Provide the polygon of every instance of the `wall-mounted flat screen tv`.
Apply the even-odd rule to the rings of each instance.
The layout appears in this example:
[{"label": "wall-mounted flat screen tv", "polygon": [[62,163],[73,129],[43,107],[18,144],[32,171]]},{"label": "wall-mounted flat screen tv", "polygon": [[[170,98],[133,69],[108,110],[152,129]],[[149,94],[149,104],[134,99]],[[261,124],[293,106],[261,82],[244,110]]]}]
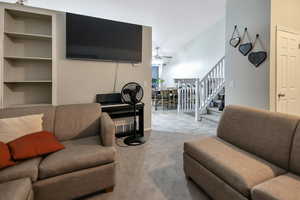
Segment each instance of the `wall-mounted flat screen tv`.
[{"label": "wall-mounted flat screen tv", "polygon": [[142,62],[142,34],[143,30],[142,26],[132,24],[113,21],[104,19],[85,16],[68,13],[66,15],[66,57],[71,59],[94,60],[100,60],[121,62],[138,63]]}]

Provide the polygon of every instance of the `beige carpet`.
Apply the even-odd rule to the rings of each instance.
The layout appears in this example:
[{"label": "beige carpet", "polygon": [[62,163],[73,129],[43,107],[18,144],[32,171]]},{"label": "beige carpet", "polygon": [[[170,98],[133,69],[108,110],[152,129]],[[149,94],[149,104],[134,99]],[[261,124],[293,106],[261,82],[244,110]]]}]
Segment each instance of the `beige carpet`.
[{"label": "beige carpet", "polygon": [[118,159],[116,187],[112,193],[102,194],[96,194],[93,196],[85,198],[87,200],[206,200],[208,199],[204,193],[193,183],[185,179],[182,164],[183,142],[197,138],[205,137],[206,134],[191,135],[173,132],[152,131],[151,133],[147,133],[148,137],[148,141],[144,146],[136,147],[127,147],[125,148],[117,147],[118,151]]}]

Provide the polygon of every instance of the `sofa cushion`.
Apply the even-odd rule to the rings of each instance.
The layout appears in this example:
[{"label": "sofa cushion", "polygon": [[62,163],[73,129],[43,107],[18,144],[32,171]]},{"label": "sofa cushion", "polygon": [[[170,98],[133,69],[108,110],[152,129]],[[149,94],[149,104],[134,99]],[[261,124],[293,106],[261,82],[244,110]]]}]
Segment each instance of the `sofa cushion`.
[{"label": "sofa cushion", "polygon": [[8,143],[26,135],[33,133],[38,132],[43,130],[42,123],[43,125],[43,114],[38,114],[34,115],[29,115],[11,118],[8,118],[0,119],[0,141],[5,142],[3,143]]},{"label": "sofa cushion", "polygon": [[[233,188],[213,173],[204,167],[197,161],[188,155],[189,154],[184,153],[183,155],[184,163],[184,168],[185,174],[188,178],[192,179],[195,183],[199,185],[202,190],[208,194],[211,199],[218,200],[250,200]],[[209,199],[207,198],[203,198],[207,200]],[[193,199],[196,200],[197,198]]]},{"label": "sofa cushion", "polygon": [[300,175],[300,125],[298,125],[294,138],[292,147],[290,163],[290,171],[297,174],[298,175]]},{"label": "sofa cushion", "polygon": [[100,141],[99,136],[94,136],[85,138],[63,142],[65,149],[58,152],[52,154],[48,156],[41,162],[39,172],[39,178],[42,179],[76,171],[80,170],[94,167],[114,162],[115,158],[115,151],[114,147],[104,147],[100,145]]},{"label": "sofa cushion", "polygon": [[289,173],[289,174],[284,175],[277,177],[259,185],[255,186],[252,190],[252,199],[255,200],[299,200],[300,198],[300,177],[297,176]]},{"label": "sofa cushion", "polygon": [[284,173],[285,171],[269,163],[230,144],[216,137],[210,137],[194,141],[185,143],[184,146],[185,153],[191,157],[196,160],[207,169],[220,178],[225,182],[248,198],[249,197],[251,188],[254,186]]},{"label": "sofa cushion", "polygon": [[37,180],[38,176],[38,169],[41,159],[42,158],[35,158],[33,159],[32,159],[17,163],[17,165],[13,166],[0,170],[0,183],[23,178],[29,177],[33,183],[34,182]]},{"label": "sofa cushion", "polygon": [[[110,164],[99,166],[61,175],[62,176],[58,176],[37,181],[33,185],[35,199],[40,200],[77,200],[90,199],[88,198],[82,198],[87,195],[92,196],[90,195],[94,193],[98,193],[102,190],[113,187],[115,184],[115,163],[110,163]],[[101,196],[98,198],[102,199]],[[116,198],[120,200],[122,199]]]},{"label": "sofa cushion", "polygon": [[0,119],[6,118],[10,118],[28,115],[43,114],[43,130],[50,131],[48,132],[53,132],[54,124],[55,111],[55,107],[51,106],[31,106],[33,107],[15,108],[10,108],[0,109]]},{"label": "sofa cushion", "polygon": [[59,140],[64,141],[72,139],[76,139],[84,137],[93,136],[100,133],[100,123],[101,109],[100,104],[80,104],[76,105],[70,105],[56,106],[55,128],[55,132],[54,130],[55,135]]},{"label": "sofa cushion", "polygon": [[0,185],[0,200],[29,200],[31,196],[32,191],[32,187],[31,182],[29,178],[23,178],[25,179],[20,179],[8,182],[2,183]]},{"label": "sofa cushion", "polygon": [[0,141],[0,169],[3,169],[16,164],[12,159],[9,149],[7,145],[7,144],[4,143]]},{"label": "sofa cushion", "polygon": [[21,160],[46,155],[50,153],[58,151],[64,148],[64,146],[58,142],[58,141],[52,133],[45,131],[41,131],[41,132],[30,134],[17,139],[9,143],[8,144],[9,147],[12,155],[15,160]]},{"label": "sofa cushion", "polygon": [[218,132],[218,136],[224,140],[246,151],[254,154],[285,169],[288,169],[291,145],[296,128],[300,118],[293,116],[277,113],[270,112],[237,106],[227,106],[219,123]]}]

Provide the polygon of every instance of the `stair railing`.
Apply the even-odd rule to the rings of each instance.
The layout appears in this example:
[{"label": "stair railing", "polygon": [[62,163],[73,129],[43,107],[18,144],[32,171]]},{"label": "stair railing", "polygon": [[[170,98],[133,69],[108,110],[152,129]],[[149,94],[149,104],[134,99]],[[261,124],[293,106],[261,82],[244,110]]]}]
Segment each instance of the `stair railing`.
[{"label": "stair railing", "polygon": [[178,112],[183,112],[190,113],[195,112],[196,92],[196,87],[195,83],[196,79],[178,79],[177,86],[178,84],[178,107],[177,105]]},{"label": "stair railing", "polygon": [[225,82],[225,57],[223,57],[201,80],[199,78],[191,79],[175,79],[178,89],[178,112],[195,112],[195,119],[200,120],[202,114],[206,113],[206,109],[210,103],[218,94],[224,88]]}]

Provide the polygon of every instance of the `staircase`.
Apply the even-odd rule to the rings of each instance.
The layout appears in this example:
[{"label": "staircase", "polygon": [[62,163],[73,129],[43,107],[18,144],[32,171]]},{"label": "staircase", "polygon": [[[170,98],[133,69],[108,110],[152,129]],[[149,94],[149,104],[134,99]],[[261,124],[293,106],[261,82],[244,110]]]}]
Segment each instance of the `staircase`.
[{"label": "staircase", "polygon": [[222,112],[224,108],[225,91],[225,87],[216,97],[210,104],[207,108],[207,110],[206,114],[202,114],[200,117],[200,119],[216,123],[218,123],[221,117]]},{"label": "staircase", "polygon": [[199,121],[200,120],[210,115],[209,118],[214,118],[212,114],[216,114],[213,109],[209,110],[212,104],[217,100],[216,98],[220,96],[224,90],[225,82],[225,57],[224,57],[218,61],[218,62],[201,80],[197,78],[193,79],[175,79],[178,89],[178,112],[195,112],[195,119]]},{"label": "staircase", "polygon": [[218,123],[221,117],[222,111],[219,111],[218,108],[215,107],[211,108],[209,108],[211,107],[207,108],[207,114],[205,114],[201,115],[201,119],[204,120],[209,121],[214,123]]}]

